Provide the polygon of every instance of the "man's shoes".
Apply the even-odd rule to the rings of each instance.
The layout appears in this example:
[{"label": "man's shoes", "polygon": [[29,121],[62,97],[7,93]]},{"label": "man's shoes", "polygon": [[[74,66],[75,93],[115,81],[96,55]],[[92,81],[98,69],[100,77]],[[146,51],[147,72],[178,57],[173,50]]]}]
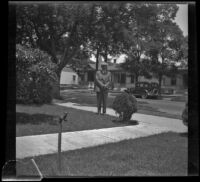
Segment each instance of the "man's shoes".
[{"label": "man's shoes", "polygon": [[99,115],[102,113],[98,112],[95,114]]}]

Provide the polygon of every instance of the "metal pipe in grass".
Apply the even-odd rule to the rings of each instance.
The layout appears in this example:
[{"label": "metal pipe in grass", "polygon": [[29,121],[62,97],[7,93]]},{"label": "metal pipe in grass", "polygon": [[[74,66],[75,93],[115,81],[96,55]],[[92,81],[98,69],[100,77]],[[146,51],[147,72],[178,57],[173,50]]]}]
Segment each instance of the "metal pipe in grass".
[{"label": "metal pipe in grass", "polygon": [[32,162],[37,170],[39,174],[41,179],[43,178],[43,176],[39,168],[34,159],[31,159]]},{"label": "metal pipe in grass", "polygon": [[63,121],[67,121],[67,115],[69,114],[65,112],[63,117],[59,117],[59,125],[58,140],[58,168],[61,173],[62,166],[61,159],[61,148],[62,134],[62,123]]}]

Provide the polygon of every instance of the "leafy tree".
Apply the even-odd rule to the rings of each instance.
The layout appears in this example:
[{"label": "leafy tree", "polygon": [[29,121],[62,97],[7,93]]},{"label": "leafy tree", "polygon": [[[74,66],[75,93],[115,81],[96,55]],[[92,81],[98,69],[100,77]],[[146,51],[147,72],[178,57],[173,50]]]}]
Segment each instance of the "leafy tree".
[{"label": "leafy tree", "polygon": [[[133,17],[131,22],[132,28],[129,27],[126,41],[124,43],[124,47],[126,48],[128,57],[125,62],[122,66],[129,71],[135,73],[137,83],[138,76],[142,75],[147,77],[151,77],[151,72],[158,77],[160,89],[161,91],[161,83],[163,75],[168,75],[172,76],[177,70],[175,63],[181,60],[184,56],[188,56],[185,54],[187,47],[187,43],[183,44],[185,42],[182,31],[180,29],[177,24],[173,21],[176,15],[178,8],[176,5],[164,4],[160,5],[154,4],[140,4],[140,3],[135,6],[131,4],[132,8]],[[145,60],[140,58],[145,55]]]},{"label": "leafy tree", "polygon": [[181,67],[186,68],[188,67],[188,36],[187,36],[183,38],[180,50],[180,54],[179,54],[181,59],[180,64]]},{"label": "leafy tree", "polygon": [[122,68],[123,68],[131,73],[134,73],[135,75],[136,80],[135,80],[137,84],[138,80],[138,77],[141,76],[145,76],[146,78],[150,78],[153,76],[150,73],[150,61],[147,59],[142,58],[138,61],[136,57],[130,56],[129,57],[125,59],[125,62],[121,64]]},{"label": "leafy tree", "polygon": [[126,38],[123,45],[124,45],[125,52],[128,57],[122,65],[122,67],[131,72],[135,74],[136,82],[138,81],[138,77],[142,75],[148,77],[152,77],[150,76],[148,68],[149,68],[147,60],[143,59],[142,60],[142,55],[144,55],[146,50],[150,47],[149,43],[151,36],[152,35],[156,32],[155,21],[157,14],[157,6],[153,4],[142,4],[138,3],[137,5],[134,4],[130,4],[129,8],[131,9],[131,12],[133,16],[131,16],[130,24]]},{"label": "leafy tree", "polygon": [[176,15],[178,8],[176,5],[171,5],[167,4],[167,5],[163,4],[165,5],[159,5],[158,8],[157,17],[155,22],[155,26],[157,31],[152,34],[151,35],[150,40],[148,44],[148,46],[145,52],[146,56],[149,56],[151,60],[151,71],[158,77],[159,85],[159,94],[161,94],[161,84],[163,76],[164,75],[169,75],[173,76],[174,73],[177,69],[175,65],[175,63],[181,60],[183,56],[183,50],[181,47],[182,44],[184,39],[183,34],[181,30],[178,25],[174,22],[173,21]]},{"label": "leafy tree", "polygon": [[67,64],[80,76],[81,76],[81,73],[87,70],[89,61],[90,60],[88,55],[89,53],[85,50],[80,51],[75,57],[74,57],[70,63],[71,64]]},{"label": "leafy tree", "polygon": [[[87,4],[64,4],[59,3],[49,4],[33,4],[27,5],[19,5],[16,7],[17,25],[17,34],[16,39],[17,43],[18,43],[40,49],[46,52],[52,57],[52,61],[58,66],[56,72],[59,79],[61,72],[66,65],[72,61],[74,57],[80,50],[82,45],[84,48],[86,41],[87,43],[89,33],[90,21],[93,16],[92,11],[90,11],[91,6]],[[59,58],[58,55],[62,55]]]},{"label": "leafy tree", "polygon": [[135,3],[131,3],[131,5],[128,3],[122,3],[122,2],[115,4],[109,2],[109,3],[104,4],[100,3],[101,4],[95,4],[93,21],[92,22],[91,35],[88,45],[93,53],[96,55],[96,67],[98,67],[98,59],[101,55],[104,59],[106,63],[108,59],[108,55],[112,56],[116,56],[127,52],[127,48],[131,45],[126,43],[130,38],[130,36],[128,36],[132,30],[133,24],[132,22],[136,20],[135,19],[133,12],[137,7],[140,7]]},{"label": "leafy tree", "polygon": [[123,9],[125,3],[121,3],[114,5],[110,3],[97,3],[99,4],[94,4],[93,9],[93,15],[94,15],[92,19],[90,31],[90,38],[88,42],[88,46],[92,53],[95,54],[96,60],[96,68],[98,68],[98,63],[99,59],[98,59],[101,55],[104,59],[106,63],[108,59],[108,55],[115,55],[120,53],[119,38],[116,38],[116,34],[119,29],[118,30],[118,25],[122,19],[122,16],[120,20],[120,9]]}]

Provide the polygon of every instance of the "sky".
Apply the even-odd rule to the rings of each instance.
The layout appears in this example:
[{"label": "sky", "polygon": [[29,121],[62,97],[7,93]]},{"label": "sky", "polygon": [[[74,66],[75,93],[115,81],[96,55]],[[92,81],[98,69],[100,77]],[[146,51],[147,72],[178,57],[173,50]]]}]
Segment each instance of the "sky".
[{"label": "sky", "polygon": [[[178,8],[179,7],[178,11],[176,15],[175,22],[179,25],[180,29],[184,32],[183,33],[184,36],[188,35],[188,4],[184,3],[186,4],[177,4]],[[121,55],[117,60],[117,64],[118,63],[124,62],[123,61],[125,57],[125,55]],[[91,60],[95,61],[95,57],[93,55],[91,59]]]},{"label": "sky", "polygon": [[179,6],[179,9],[176,16],[175,21],[179,26],[183,32],[183,33],[184,36],[188,35],[188,5],[186,4],[177,5]]}]

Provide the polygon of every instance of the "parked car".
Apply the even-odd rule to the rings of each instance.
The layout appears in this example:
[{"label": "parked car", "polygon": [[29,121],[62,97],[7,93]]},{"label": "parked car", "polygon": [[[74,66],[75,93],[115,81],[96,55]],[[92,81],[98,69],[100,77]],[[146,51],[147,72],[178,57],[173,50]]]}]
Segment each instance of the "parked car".
[{"label": "parked car", "polygon": [[183,123],[184,125],[188,126],[188,101],[187,101],[184,109],[182,113],[182,117]]},{"label": "parked car", "polygon": [[136,97],[140,97],[144,99],[152,97],[153,98],[157,98],[158,96],[158,87],[159,89],[158,83],[154,82],[149,83],[147,82],[138,82],[135,87],[136,88],[129,88],[125,91],[132,94]]}]

